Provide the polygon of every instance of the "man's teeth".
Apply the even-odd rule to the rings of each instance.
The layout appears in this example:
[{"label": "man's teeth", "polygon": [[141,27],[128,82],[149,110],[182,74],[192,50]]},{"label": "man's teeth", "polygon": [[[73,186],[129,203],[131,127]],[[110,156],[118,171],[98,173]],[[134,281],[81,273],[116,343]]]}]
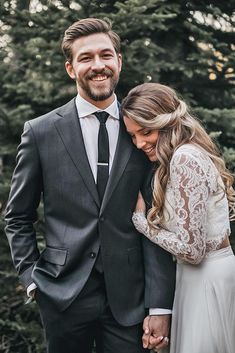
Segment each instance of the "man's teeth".
[{"label": "man's teeth", "polygon": [[96,76],[92,78],[92,80],[99,81],[101,81],[107,79],[107,76]]}]

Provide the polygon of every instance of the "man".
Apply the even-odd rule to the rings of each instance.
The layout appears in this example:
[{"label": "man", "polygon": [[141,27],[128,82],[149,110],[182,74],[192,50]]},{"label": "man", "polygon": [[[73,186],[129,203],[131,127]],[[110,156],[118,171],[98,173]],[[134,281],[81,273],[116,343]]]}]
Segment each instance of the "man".
[{"label": "man", "polygon": [[[119,114],[118,104],[114,93],[121,69],[120,39],[107,22],[97,19],[84,19],[71,25],[64,34],[62,48],[66,58],[66,69],[70,77],[76,81],[78,94],[76,98],[56,110],[26,123],[19,150],[6,215],[6,232],[11,248],[13,260],[28,293],[37,300],[46,334],[48,353],[90,353],[95,340],[97,352],[143,353],[146,347],[163,346],[168,343],[169,315],[146,316],[145,323],[144,349],[141,344],[142,322],[146,314],[146,308],[157,308],[159,314],[165,313],[160,308],[171,309],[174,287],[174,267],[168,254],[139,235],[131,221],[139,190],[143,187],[149,163],[143,153],[134,148],[126,132]],[[39,254],[33,223],[37,220],[36,212],[42,194],[43,198],[45,221],[45,249]]]}]

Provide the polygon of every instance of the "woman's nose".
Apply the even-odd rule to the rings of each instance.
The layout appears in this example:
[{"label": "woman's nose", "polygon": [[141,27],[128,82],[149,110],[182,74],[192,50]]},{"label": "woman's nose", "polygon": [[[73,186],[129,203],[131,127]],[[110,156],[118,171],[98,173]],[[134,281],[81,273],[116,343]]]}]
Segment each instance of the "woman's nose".
[{"label": "woman's nose", "polygon": [[136,146],[138,149],[142,149],[145,145],[146,142],[141,138],[137,138],[136,136]]}]

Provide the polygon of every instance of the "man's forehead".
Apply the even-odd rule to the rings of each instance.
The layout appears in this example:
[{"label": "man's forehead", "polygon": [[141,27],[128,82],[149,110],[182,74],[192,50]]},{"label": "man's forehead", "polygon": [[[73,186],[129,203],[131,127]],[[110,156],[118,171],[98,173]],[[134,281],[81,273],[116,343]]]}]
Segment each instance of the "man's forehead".
[{"label": "man's forehead", "polygon": [[108,35],[103,33],[96,33],[98,34],[94,34],[87,36],[82,37],[75,40],[72,47],[77,52],[81,53],[86,52],[90,52],[100,50],[115,50],[112,42]]}]

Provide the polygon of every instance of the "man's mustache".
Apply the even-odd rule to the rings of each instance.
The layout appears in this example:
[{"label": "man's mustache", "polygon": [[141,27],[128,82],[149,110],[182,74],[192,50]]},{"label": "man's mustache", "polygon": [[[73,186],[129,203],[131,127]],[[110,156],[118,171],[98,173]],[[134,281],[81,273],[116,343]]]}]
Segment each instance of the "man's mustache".
[{"label": "man's mustache", "polygon": [[112,77],[113,75],[112,71],[108,69],[105,69],[99,72],[95,71],[97,72],[91,72],[86,75],[86,79],[91,79],[99,75],[103,75],[108,77]]}]

